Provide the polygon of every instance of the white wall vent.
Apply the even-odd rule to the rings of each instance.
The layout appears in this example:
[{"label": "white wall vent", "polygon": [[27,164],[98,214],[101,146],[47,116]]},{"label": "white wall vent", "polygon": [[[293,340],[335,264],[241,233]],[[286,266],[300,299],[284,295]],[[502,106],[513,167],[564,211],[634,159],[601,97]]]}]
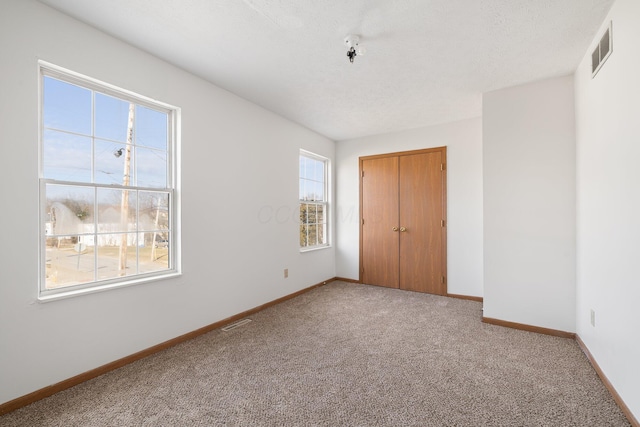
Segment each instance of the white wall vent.
[{"label": "white wall vent", "polygon": [[240,320],[221,328],[221,330],[226,332],[235,329],[252,321],[251,319],[247,318]]},{"label": "white wall vent", "polygon": [[612,21],[609,25],[592,54],[592,78],[594,78],[605,62],[611,54],[613,49],[612,40]]}]

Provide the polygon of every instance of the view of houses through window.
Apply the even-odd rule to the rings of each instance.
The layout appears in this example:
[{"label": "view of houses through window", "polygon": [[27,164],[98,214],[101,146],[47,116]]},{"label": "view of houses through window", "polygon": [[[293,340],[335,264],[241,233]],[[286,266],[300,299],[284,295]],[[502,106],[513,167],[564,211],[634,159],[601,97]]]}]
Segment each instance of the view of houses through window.
[{"label": "view of houses through window", "polygon": [[172,136],[173,116],[171,109],[94,82],[50,68],[42,67],[42,82],[41,113],[42,120],[40,176],[42,236],[41,295],[72,287],[89,287],[104,283],[114,283],[135,277],[147,277],[166,273],[174,269],[173,221],[174,197],[172,154],[174,141]]}]

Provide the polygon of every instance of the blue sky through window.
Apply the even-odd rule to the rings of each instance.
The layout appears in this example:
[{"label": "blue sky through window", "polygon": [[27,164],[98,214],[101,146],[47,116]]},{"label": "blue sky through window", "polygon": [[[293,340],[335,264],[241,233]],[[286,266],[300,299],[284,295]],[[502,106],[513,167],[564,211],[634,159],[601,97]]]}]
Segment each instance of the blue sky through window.
[{"label": "blue sky through window", "polygon": [[45,128],[57,129],[87,135],[91,135],[91,91],[50,77],[45,77],[44,82],[44,107],[43,116]]},{"label": "blue sky through window", "polygon": [[314,201],[324,200],[325,161],[315,159],[302,155],[300,157],[300,181],[299,186],[300,200]]},{"label": "blue sky through window", "polygon": [[[106,184],[123,184],[125,155],[115,156],[116,151],[126,148],[129,108],[129,101],[81,87],[45,75],[43,91],[43,166],[45,178],[63,181]],[[168,137],[168,113],[136,104],[131,155],[130,184],[143,187],[163,188],[167,187]]]}]

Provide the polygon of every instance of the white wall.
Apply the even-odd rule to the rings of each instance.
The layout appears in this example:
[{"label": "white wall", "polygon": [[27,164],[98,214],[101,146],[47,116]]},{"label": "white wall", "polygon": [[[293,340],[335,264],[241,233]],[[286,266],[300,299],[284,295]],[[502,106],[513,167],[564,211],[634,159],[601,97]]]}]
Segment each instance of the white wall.
[{"label": "white wall", "polygon": [[443,146],[447,146],[448,255],[448,293],[475,296],[483,296],[482,269],[482,120],[478,118],[448,124],[338,142],[336,146],[336,179],[339,184],[337,196],[337,224],[338,228],[336,262],[337,276],[357,280],[359,276],[359,157],[363,156]]},{"label": "white wall", "polygon": [[[298,193],[298,156],[300,147],[333,159],[334,143],[187,73],[32,0],[3,0],[0,16],[0,138],[3,153],[0,157],[0,181],[2,240],[0,252],[0,404],[7,401],[335,276],[335,252],[333,248],[301,254],[298,249],[298,230],[295,222]],[[36,303],[38,260],[38,142],[38,58],[182,108],[182,209],[183,275],[179,278],[46,303]],[[283,279],[283,268],[289,268],[289,279]]]},{"label": "white wall", "polygon": [[[640,272],[640,59],[637,52],[640,45],[640,3],[636,0],[618,0],[575,73],[577,146],[577,332],[617,391],[636,417],[640,419]],[[613,53],[592,81],[590,70],[591,52],[611,20],[613,21]],[[595,328],[590,325],[590,312],[593,308],[596,314]]]},{"label": "white wall", "polygon": [[529,84],[488,93],[483,96],[483,163],[484,185],[484,316],[514,322],[571,332],[575,332],[575,136],[573,78],[569,76]]}]

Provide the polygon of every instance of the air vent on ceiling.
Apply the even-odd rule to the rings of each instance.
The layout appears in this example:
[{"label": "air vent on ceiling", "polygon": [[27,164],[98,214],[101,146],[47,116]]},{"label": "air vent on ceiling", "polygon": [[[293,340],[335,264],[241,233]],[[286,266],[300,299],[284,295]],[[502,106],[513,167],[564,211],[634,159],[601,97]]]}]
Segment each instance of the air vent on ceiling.
[{"label": "air vent on ceiling", "polygon": [[605,62],[611,54],[613,49],[612,42],[612,23],[611,21],[604,34],[595,48],[592,54],[592,78],[595,77],[598,72],[602,67]]}]

